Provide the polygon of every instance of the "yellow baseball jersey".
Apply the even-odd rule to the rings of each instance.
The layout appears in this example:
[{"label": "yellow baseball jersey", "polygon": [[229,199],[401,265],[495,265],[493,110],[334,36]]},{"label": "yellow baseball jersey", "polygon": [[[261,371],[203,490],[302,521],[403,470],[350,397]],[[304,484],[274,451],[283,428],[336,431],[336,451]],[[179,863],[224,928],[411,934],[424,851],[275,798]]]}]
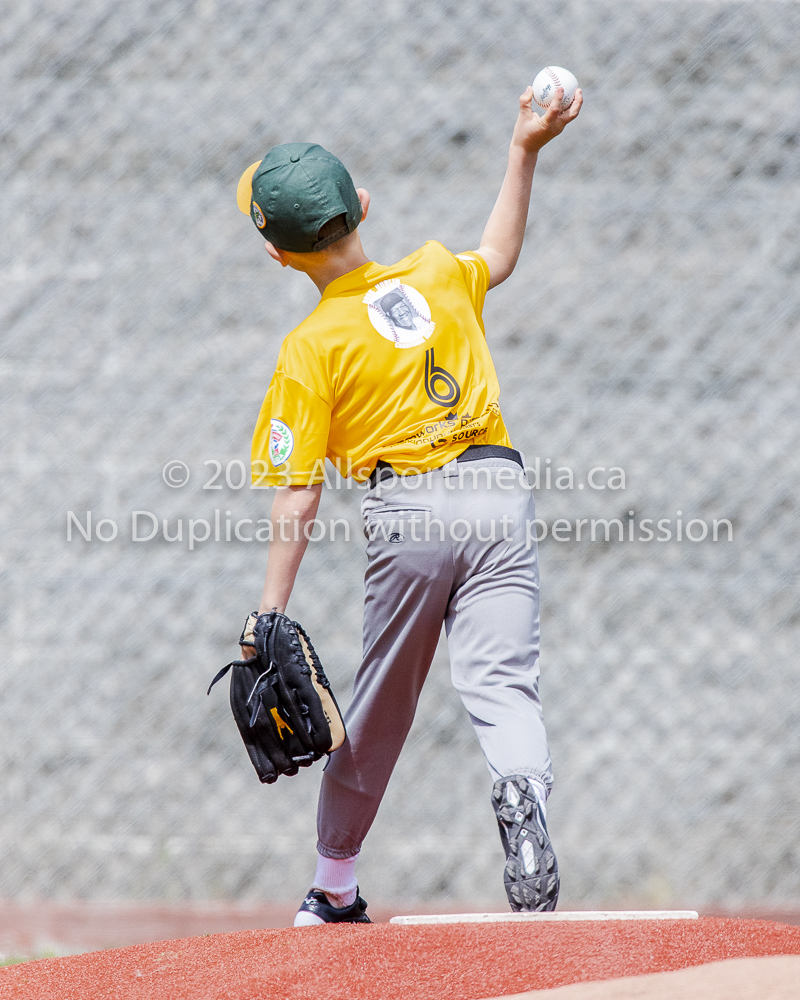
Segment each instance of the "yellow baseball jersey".
[{"label": "yellow baseball jersey", "polygon": [[254,486],[308,485],[324,481],[326,456],[343,475],[366,480],[380,458],[400,473],[411,474],[438,468],[475,443],[511,446],[498,406],[499,386],[487,344],[481,314],[490,278],[487,263],[476,253],[452,254],[439,243],[431,241],[391,267],[371,262],[329,283],[315,311],[285,338],[255,429],[251,448]]}]

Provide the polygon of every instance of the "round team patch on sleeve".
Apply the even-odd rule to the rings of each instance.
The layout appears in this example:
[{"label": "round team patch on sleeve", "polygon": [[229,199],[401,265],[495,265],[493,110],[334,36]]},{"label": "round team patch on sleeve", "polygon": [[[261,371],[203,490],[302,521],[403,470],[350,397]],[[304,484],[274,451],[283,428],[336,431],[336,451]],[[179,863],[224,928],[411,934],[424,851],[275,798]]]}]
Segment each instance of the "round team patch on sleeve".
[{"label": "round team patch on sleeve", "polygon": [[294,445],[294,436],[288,425],[279,419],[272,418],[270,422],[269,457],[273,466],[277,467],[285,463],[292,453]]},{"label": "round team patch on sleeve", "polygon": [[374,328],[385,338],[393,342],[397,348],[409,348],[421,344],[431,336],[435,327],[427,301],[418,290],[395,279],[389,279],[378,284],[365,295],[362,301],[367,305],[369,318]]}]

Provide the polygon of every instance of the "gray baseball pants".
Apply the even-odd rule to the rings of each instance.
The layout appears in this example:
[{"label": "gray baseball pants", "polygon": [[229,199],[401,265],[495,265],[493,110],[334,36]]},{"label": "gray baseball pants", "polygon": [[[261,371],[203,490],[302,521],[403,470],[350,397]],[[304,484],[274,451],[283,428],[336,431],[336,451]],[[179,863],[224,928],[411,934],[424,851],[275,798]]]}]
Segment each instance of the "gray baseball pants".
[{"label": "gray baseball pants", "polygon": [[527,526],[534,518],[534,500],[520,467],[511,459],[490,458],[477,461],[451,462],[429,474],[392,478],[371,488],[362,502],[367,548],[362,662],[355,679],[353,698],[345,716],[348,738],[331,756],[323,774],[318,811],[318,852],[329,858],[347,858],[357,854],[373,820],[413,720],[419,696],[445,622],[453,684],[469,714],[493,779],[517,773],[539,780],[548,790],[552,784],[551,763],[539,696],[539,587],[536,543],[529,540]]}]

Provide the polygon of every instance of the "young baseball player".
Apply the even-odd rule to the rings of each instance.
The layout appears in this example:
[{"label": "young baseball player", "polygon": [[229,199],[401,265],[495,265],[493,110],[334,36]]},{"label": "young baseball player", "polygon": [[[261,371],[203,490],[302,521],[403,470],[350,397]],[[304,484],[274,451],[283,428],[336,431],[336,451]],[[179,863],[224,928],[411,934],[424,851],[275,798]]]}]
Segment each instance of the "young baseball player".
[{"label": "young baseball player", "polygon": [[318,810],[318,863],[314,881],[294,923],[369,922],[353,870],[406,737],[444,622],[447,634],[453,682],[471,718],[494,783],[492,798],[507,859],[504,880],[512,910],[552,910],[556,907],[560,877],[545,823],[545,803],[553,780],[538,691],[539,603],[537,553],[526,537],[526,523],[535,518],[532,493],[501,417],[498,385],[481,318],[485,293],[512,273],[523,243],[533,174],[539,150],[577,117],[583,100],[579,89],[569,109],[561,110],[561,88],[543,116],[532,112],[530,87],[520,98],[505,178],[477,251],[455,255],[432,241],[393,265],[379,265],[364,254],[357,226],[368,216],[368,191],[356,188],[341,162],[318,145],[299,143],[276,146],[245,172],[238,186],[238,207],[251,216],[275,262],[305,272],[320,290],[320,304],[285,340],[255,428],[252,451],[254,482],[277,487],[271,514],[274,530],[260,611],[285,610],[319,505],[325,458],[362,485],[368,561],[363,628],[363,656],[346,716],[347,740],[330,757],[323,775]]}]

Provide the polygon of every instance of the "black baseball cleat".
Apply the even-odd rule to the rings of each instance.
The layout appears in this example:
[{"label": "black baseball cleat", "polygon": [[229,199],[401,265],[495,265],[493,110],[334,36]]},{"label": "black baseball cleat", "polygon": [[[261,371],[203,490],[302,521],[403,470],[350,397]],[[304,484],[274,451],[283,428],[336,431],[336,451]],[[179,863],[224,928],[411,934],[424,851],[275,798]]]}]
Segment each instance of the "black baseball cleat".
[{"label": "black baseball cleat", "polygon": [[493,786],[492,800],[507,860],[504,873],[504,883],[512,911],[555,911],[559,890],[559,876],[557,860],[548,835],[544,816],[531,784],[522,775],[513,775],[499,779]]},{"label": "black baseball cleat", "polygon": [[355,901],[349,907],[337,908],[330,903],[324,892],[317,889],[311,889],[297,912],[294,922],[295,927],[320,925],[326,923],[371,923],[370,918],[366,915],[367,903],[358,893],[358,888]]}]

